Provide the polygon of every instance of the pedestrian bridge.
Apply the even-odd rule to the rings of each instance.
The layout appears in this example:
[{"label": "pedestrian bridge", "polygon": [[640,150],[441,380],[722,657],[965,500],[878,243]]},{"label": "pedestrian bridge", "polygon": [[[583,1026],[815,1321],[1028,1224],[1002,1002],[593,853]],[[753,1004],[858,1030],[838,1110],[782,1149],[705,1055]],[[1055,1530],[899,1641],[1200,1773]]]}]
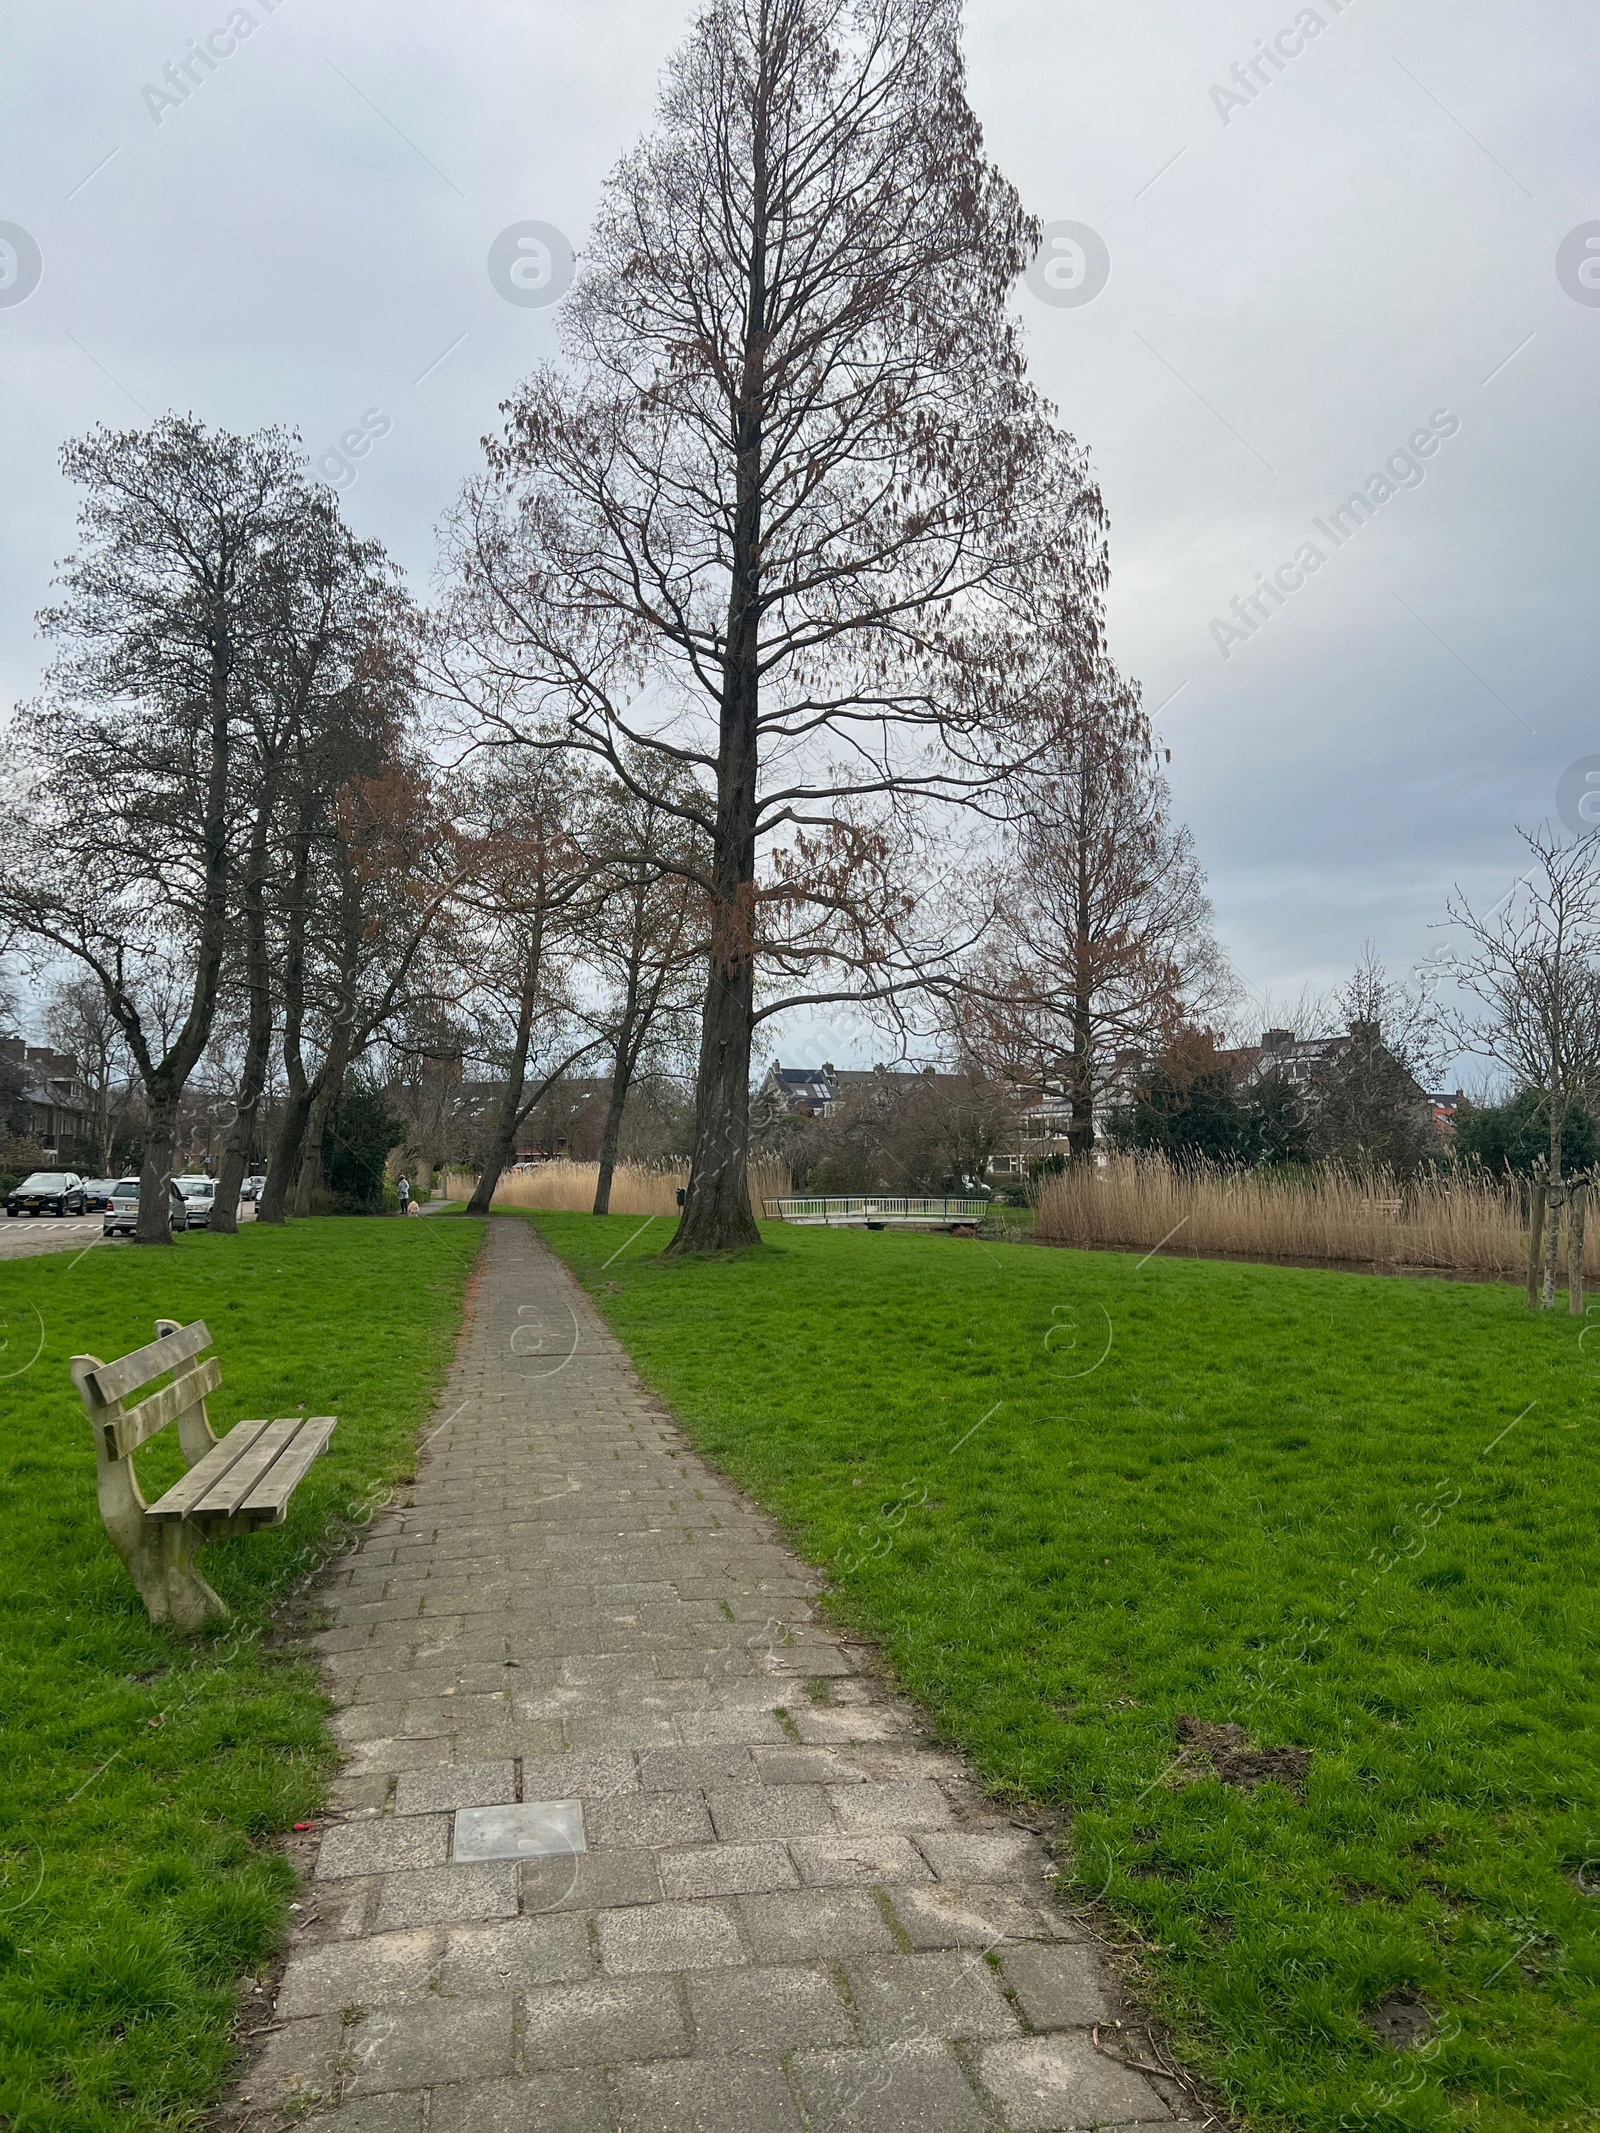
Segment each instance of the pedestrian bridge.
[{"label": "pedestrian bridge", "polygon": [[763,1201],[765,1217],[800,1225],[880,1228],[895,1227],[964,1227],[978,1223],[990,1215],[992,1203],[987,1199],[942,1197],[899,1197],[875,1195],[843,1195],[812,1197],[785,1197]]}]

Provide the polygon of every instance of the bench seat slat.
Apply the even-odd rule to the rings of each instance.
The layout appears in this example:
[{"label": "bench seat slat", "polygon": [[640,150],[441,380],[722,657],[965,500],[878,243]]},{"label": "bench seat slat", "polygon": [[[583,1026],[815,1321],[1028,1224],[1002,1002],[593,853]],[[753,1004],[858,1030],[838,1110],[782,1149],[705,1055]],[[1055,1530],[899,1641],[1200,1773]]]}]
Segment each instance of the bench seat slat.
[{"label": "bench seat slat", "polygon": [[293,1441],[304,1418],[296,1417],[274,1419],[226,1473],[217,1477],[201,1497],[190,1506],[190,1515],[194,1517],[231,1516]]},{"label": "bench seat slat", "polygon": [[297,1485],[315,1459],[325,1451],[335,1426],[334,1417],[314,1417],[305,1419],[292,1443],[284,1450],[238,1507],[245,1514],[269,1512],[280,1516]]},{"label": "bench seat slat", "polygon": [[190,1514],[196,1504],[250,1449],[260,1435],[271,1426],[268,1419],[240,1421],[205,1457],[199,1461],[154,1504],[148,1507],[147,1517],[157,1519],[180,1519]]},{"label": "bench seat slat", "polygon": [[193,1357],[212,1343],[205,1321],[196,1321],[92,1372],[89,1377],[100,1399],[109,1404]]},{"label": "bench seat slat", "polygon": [[125,1457],[190,1408],[221,1388],[221,1366],[217,1357],[209,1357],[195,1370],[187,1373],[134,1407],[104,1421],[108,1447],[116,1457]]}]

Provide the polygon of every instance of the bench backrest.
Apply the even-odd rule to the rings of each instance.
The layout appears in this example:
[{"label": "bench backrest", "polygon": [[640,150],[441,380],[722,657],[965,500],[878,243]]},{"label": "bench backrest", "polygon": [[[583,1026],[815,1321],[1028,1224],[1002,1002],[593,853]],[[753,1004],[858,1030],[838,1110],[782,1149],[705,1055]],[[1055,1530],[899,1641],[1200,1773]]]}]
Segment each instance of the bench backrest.
[{"label": "bench backrest", "polygon": [[[167,1425],[177,1422],[183,1453],[191,1465],[216,1442],[205,1407],[206,1398],[221,1386],[221,1369],[216,1357],[197,1360],[213,1341],[203,1320],[183,1327],[173,1320],[157,1320],[158,1339],[120,1359],[106,1364],[91,1356],[74,1357],[71,1371],[96,1429],[97,1448],[107,1462],[124,1460]],[[127,1396],[172,1371],[179,1372],[172,1382],[131,1408],[126,1405]]]}]

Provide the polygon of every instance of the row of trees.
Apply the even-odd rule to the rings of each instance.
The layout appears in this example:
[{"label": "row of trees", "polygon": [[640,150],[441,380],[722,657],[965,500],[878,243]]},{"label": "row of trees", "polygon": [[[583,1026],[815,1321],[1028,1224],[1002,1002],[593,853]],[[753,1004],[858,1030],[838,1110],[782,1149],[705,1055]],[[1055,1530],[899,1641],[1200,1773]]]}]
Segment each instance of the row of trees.
[{"label": "row of trees", "polygon": [[[100,988],[143,1090],[148,1184],[170,1169],[182,1094],[211,1046],[236,1061],[238,1115],[219,1183],[227,1207],[256,1131],[270,1056],[282,1064],[263,1219],[309,1202],[323,1129],[349,1076],[378,1040],[416,1051],[463,1036],[503,1081],[480,1200],[551,1078],[604,1053],[618,1108],[655,1031],[698,989],[695,1150],[678,1250],[722,1249],[754,1236],[745,1181],[752,1045],[769,1017],[846,998],[909,1031],[947,1022],[958,997],[1016,1063],[1053,1067],[1064,1016],[1072,1088],[1087,1091],[1099,1017],[1166,1014],[1202,965],[1203,906],[1191,853],[1162,826],[1148,731],[1100,643],[1105,517],[1081,451],[1030,384],[1009,299],[1039,232],[989,160],[967,101],[954,0],[712,0],[667,71],[655,130],[615,169],[563,317],[563,357],[528,378],[449,523],[440,611],[419,615],[378,544],[356,540],[283,432],[230,438],[187,418],[81,440],[64,457],[83,494],[80,547],[44,624],[57,649],[44,697],[19,720],[10,749],[28,833],[7,866],[0,915],[38,959],[70,959]],[[1103,968],[1042,935],[1093,910]],[[1035,864],[1092,822],[1088,875]],[[1047,915],[1009,893],[1024,879]]]},{"label": "row of trees", "polygon": [[[68,965],[97,991],[137,1079],[146,1126],[144,1235],[159,1236],[184,1095],[200,1070],[230,1079],[235,1107],[218,1187],[225,1211],[258,1141],[275,1076],[264,1220],[310,1206],[342,1092],[386,1051],[389,1078],[437,1092],[450,1059],[480,1061],[496,1084],[476,1205],[486,1205],[525,1120],[564,1076],[604,1065],[612,1077],[600,1203],[633,1077],[695,1021],[693,1169],[674,1250],[715,1251],[754,1238],[747,1188],[752,1050],[775,1016],[848,1004],[913,1044],[938,1038],[993,1080],[1059,1094],[1082,1158],[1119,1053],[1160,1056],[1217,1019],[1229,987],[1190,839],[1173,825],[1155,738],[1102,641],[1105,515],[1081,449],[1029,382],[1010,296],[1040,233],[991,161],[966,98],[956,0],[710,0],[667,70],[654,129],[613,171],[562,317],[562,355],[525,380],[446,525],[440,602],[420,612],[379,544],[355,537],[284,431],[230,437],[183,417],[70,444],[63,470],[81,488],[80,542],[42,624],[55,652],[42,697],[14,723],[7,761],[21,830],[0,878],[0,925],[40,965]],[[1555,1166],[1576,1071],[1539,1024]],[[1459,981],[1513,1029],[1489,946]]]}]

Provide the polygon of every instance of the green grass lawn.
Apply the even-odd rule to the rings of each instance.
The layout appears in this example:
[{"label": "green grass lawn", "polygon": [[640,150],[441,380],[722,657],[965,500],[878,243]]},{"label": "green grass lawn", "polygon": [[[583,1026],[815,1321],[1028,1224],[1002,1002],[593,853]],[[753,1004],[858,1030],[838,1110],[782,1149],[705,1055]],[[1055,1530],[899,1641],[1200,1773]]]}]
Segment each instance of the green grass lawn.
[{"label": "green grass lawn", "polygon": [[[1001,1789],[1073,1811],[1078,1900],[1103,1900],[1186,2056],[1254,2124],[1302,2128],[1593,2128],[1600,2113],[1600,1552],[1595,1393],[1600,1367],[1569,1316],[1530,1317],[1515,1289],[877,1234],[768,1229],[765,1249],[720,1264],[662,1260],[646,1235],[602,1271],[636,1222],[539,1215],[537,1225],[587,1282],[617,1333],[705,1451],[788,1522],[812,1560],[832,1567],[839,1613],[880,1640],[902,1679]],[[1178,1754],[1179,1716],[1243,1724],[1259,1744],[1312,1750],[1302,1795],[1275,1782],[1240,1791]],[[1408,2053],[1382,2043],[1364,2016],[1394,1994],[1424,2001],[1435,2028]]]},{"label": "green grass lawn", "polygon": [[[179,1238],[171,1250],[118,1248],[0,1262],[0,1936],[0,2125],[15,2133],[124,2133],[201,2124],[231,2067],[240,1975],[271,1960],[294,1884],[276,1835],[315,1812],[334,1759],[314,1667],[261,1641],[275,1605],[368,1518],[382,1491],[411,1471],[416,1429],[448,1364],[479,1223],[332,1220]],[[306,1408],[340,1417],[329,1456],[311,1468],[282,1527],[207,1550],[201,1565],[236,1616],[193,1641],[152,1626],[98,1519],[91,1429],[66,1370],[71,1353],[116,1357],[153,1338],[156,1316],[207,1319],[223,1362],[224,1388],[210,1403],[214,1426]],[[147,1497],[183,1470],[170,1428],[138,1458]]]}]

